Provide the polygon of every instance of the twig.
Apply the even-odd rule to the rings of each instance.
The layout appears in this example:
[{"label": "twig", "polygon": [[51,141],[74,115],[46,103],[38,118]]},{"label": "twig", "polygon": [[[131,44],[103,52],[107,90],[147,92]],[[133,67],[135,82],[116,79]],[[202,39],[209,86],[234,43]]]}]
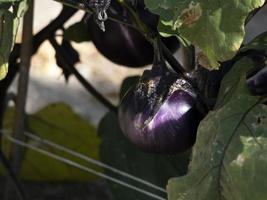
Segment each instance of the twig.
[{"label": "twig", "polygon": [[116,107],[113,105],[103,96],[84,78],[73,65],[69,64],[72,63],[68,60],[68,56],[64,49],[59,45],[55,39],[56,38],[50,38],[49,40],[51,44],[57,53],[58,53],[59,57],[66,67],[80,82],[85,88],[85,89],[95,97],[99,101],[110,110],[116,112],[117,112],[117,107]]},{"label": "twig", "polygon": [[[52,21],[45,27],[40,31],[33,37],[33,43],[32,54],[36,53],[41,44],[47,39],[53,35],[54,35],[55,32],[63,26],[65,22],[69,20],[77,11],[77,9],[72,8],[65,6],[63,6],[63,8],[57,17]],[[10,56],[9,63],[11,65],[15,64],[16,63],[16,59],[19,57],[21,45],[20,44],[16,44]]]},{"label": "twig", "polygon": [[163,42],[161,42],[162,48],[162,49],[164,56],[168,62],[175,71],[176,72],[179,74],[185,74],[186,72],[185,70],[175,57],[174,57],[172,53],[166,46]]},{"label": "twig", "polygon": [[[24,141],[24,134],[23,134],[25,122],[25,106],[27,97],[27,93],[29,77],[29,70],[31,63],[33,35],[33,16],[34,0],[28,0],[28,9],[23,19],[23,30],[22,34],[21,55],[21,61],[19,69],[20,76],[18,82],[18,92],[16,102],[14,122],[13,128],[13,132],[14,138]],[[23,151],[24,149],[19,146],[15,145],[11,147],[11,155],[10,162],[16,176],[18,176],[20,170],[21,164],[23,157]],[[8,200],[9,198],[9,192],[11,188],[10,185],[10,179],[8,179],[6,186],[6,193],[5,199]]]},{"label": "twig", "polygon": [[[86,6],[85,5],[84,3],[73,0],[53,0],[67,6],[81,10],[82,10],[90,14],[94,13],[93,12],[91,9]],[[139,29],[126,18],[122,17],[118,15],[116,15],[112,12],[109,12],[109,10],[112,10],[112,5],[111,5],[108,11],[108,20],[110,20],[124,25],[129,26],[133,28],[138,30]]]}]

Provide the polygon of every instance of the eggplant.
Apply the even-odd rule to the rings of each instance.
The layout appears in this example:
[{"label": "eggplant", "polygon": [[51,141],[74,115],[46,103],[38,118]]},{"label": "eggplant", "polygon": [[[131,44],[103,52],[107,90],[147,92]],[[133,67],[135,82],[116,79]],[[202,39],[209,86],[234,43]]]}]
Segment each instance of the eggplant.
[{"label": "eggplant", "polygon": [[[129,67],[142,67],[149,64],[153,63],[153,49],[152,45],[148,42],[144,36],[135,29],[126,25],[121,24],[108,19],[105,22],[105,32],[99,29],[93,17],[87,17],[85,21],[89,36],[91,40],[100,53],[108,59],[113,62],[117,64]],[[158,16],[155,15],[144,9],[144,4],[140,4],[142,5],[137,7],[138,13],[143,21],[152,29],[156,29],[158,21]],[[109,11],[123,17],[129,21],[131,21],[129,15],[125,9],[116,1],[112,1]],[[173,52],[177,50],[179,46],[179,43],[176,37],[170,37],[168,38],[162,38],[163,41],[168,48]]]},{"label": "eggplant", "polygon": [[132,143],[145,152],[156,153],[170,154],[183,152],[191,147],[195,143],[197,128],[201,119],[201,115],[197,107],[198,97],[194,89],[187,80],[185,80],[181,75],[168,71],[164,62],[154,62],[152,70],[145,70],[138,83],[129,90],[123,98],[119,107],[119,123],[123,133]]}]

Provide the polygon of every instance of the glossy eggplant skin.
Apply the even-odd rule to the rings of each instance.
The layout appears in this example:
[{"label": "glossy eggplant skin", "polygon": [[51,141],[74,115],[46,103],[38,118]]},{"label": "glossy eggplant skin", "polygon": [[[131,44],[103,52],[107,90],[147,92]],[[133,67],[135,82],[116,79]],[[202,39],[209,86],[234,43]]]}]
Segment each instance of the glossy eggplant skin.
[{"label": "glossy eggplant skin", "polygon": [[117,64],[126,66],[131,67],[141,67],[146,65],[152,63],[153,57],[153,48],[140,33],[131,28],[129,28],[124,25],[108,20],[105,23],[105,27],[106,31],[102,32],[96,25],[92,17],[87,22],[90,37],[95,46],[100,53],[108,59],[113,62]]},{"label": "glossy eggplant skin", "polygon": [[250,90],[253,95],[266,95],[267,93],[267,67],[265,67],[259,71],[254,75],[247,79],[247,84]]},{"label": "glossy eggplant skin", "polygon": [[[117,64],[129,67],[142,67],[146,65],[151,64],[153,60],[153,48],[151,44],[147,41],[143,35],[133,28],[110,20],[105,21],[105,27],[106,31],[104,32],[100,30],[94,21],[93,17],[91,17],[86,20],[86,25],[88,28],[88,32],[91,39],[98,51],[108,59],[113,62]],[[163,41],[169,49],[173,52],[178,49],[179,45],[177,38],[173,37],[167,38],[162,38]],[[150,26],[154,26],[158,19],[158,17],[144,10],[139,12],[142,13],[143,18],[148,20],[147,24]],[[113,9],[122,16],[129,19],[127,12],[118,5],[114,5],[116,2],[112,3]]]},{"label": "glossy eggplant skin", "polygon": [[169,154],[180,153],[190,148],[195,142],[197,129],[200,119],[198,111],[196,107],[197,98],[188,82],[187,82],[175,74],[169,73],[159,76],[154,76],[152,71],[145,71],[145,72],[138,84],[130,90],[128,92],[124,97],[119,108],[119,122],[123,133],[131,142],[145,152]]}]

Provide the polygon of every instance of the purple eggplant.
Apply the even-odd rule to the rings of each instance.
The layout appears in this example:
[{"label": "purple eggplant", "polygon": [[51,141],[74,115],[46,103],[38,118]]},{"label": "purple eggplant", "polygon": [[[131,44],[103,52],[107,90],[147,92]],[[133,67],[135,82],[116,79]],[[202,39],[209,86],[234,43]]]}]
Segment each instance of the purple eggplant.
[{"label": "purple eggplant", "polygon": [[119,122],[123,133],[132,143],[144,151],[154,153],[177,153],[182,152],[188,149],[195,143],[197,128],[200,121],[200,115],[197,108],[197,97],[192,86],[180,76],[174,73],[168,71],[159,66],[153,66],[152,70],[146,70],[135,87],[132,87],[124,97],[119,108]]}]

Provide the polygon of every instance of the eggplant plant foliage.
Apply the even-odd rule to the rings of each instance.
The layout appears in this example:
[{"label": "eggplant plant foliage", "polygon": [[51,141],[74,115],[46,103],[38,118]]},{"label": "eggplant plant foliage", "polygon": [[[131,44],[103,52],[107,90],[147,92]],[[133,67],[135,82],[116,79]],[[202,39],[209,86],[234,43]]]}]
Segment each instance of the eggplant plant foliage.
[{"label": "eggplant plant foliage", "polygon": [[218,61],[224,61],[232,58],[239,49],[242,43],[245,33],[244,27],[246,19],[250,12],[257,8],[261,7],[265,2],[262,0],[233,0],[215,1],[201,0],[195,1],[189,0],[177,1],[169,0],[165,1],[159,0],[145,0],[145,3],[151,12],[160,15],[160,19],[162,24],[159,31],[163,34],[173,34],[199,47],[201,51],[198,58],[202,65],[210,69],[218,69],[219,65]]},{"label": "eggplant plant foliage", "polygon": [[[263,0],[223,0],[219,1],[197,0],[144,0],[145,6],[150,12],[159,15],[158,31],[163,36],[175,35],[188,51],[193,46],[199,50],[196,56],[191,52],[191,58],[197,58],[197,66],[202,66],[210,70],[219,69],[224,61],[232,63],[230,71],[223,77],[215,106],[199,124],[195,143],[195,130],[194,134],[194,144],[191,155],[191,149],[185,153],[174,155],[152,155],[139,151],[125,138],[121,132],[129,129],[128,122],[124,125],[124,130],[120,130],[121,120],[116,113],[109,112],[102,120],[98,128],[101,139],[100,150],[100,159],[106,163],[149,181],[153,182],[163,188],[169,178],[167,186],[168,200],[267,200],[267,114],[266,81],[267,31],[248,44],[243,44],[245,33],[245,25],[258,9],[267,3]],[[13,48],[20,18],[27,8],[27,0],[0,0],[0,80],[6,77],[11,52]],[[130,20],[120,19],[120,14],[112,11],[108,12],[108,16],[99,16],[104,18],[108,17],[115,23],[119,21],[132,26],[147,37],[152,40],[157,34],[144,23],[134,8],[134,3],[143,1],[129,0],[133,5],[127,5],[125,12],[131,12]],[[69,41],[81,42],[90,39],[81,22],[75,24],[64,30],[63,37]],[[132,199],[140,200],[144,198],[126,190],[122,191],[117,185],[111,184],[112,195],[118,199]],[[247,84],[248,76],[252,68],[260,68],[265,73],[249,83],[256,87],[256,79],[261,88],[252,88],[262,92],[252,94]],[[265,66],[255,66],[255,59],[245,54],[251,50],[262,55],[264,62],[260,63]],[[65,0],[56,0],[64,4],[88,11],[85,7],[81,8],[79,1]],[[176,69],[173,65],[178,65],[172,55],[165,49],[164,53],[170,68]],[[147,58],[145,48],[142,44],[137,52]],[[79,60],[73,48],[76,59],[71,65],[75,64]],[[124,84],[122,88],[123,92],[130,88]],[[99,138],[95,136],[97,142],[92,146],[99,146]],[[108,48],[109,52],[118,53],[112,48]],[[116,0],[125,6],[128,2]],[[193,125],[191,118],[185,124]],[[65,68],[62,63],[58,62],[59,67]],[[92,129],[84,124],[85,130]],[[135,100],[130,96],[127,102]],[[59,178],[66,179],[65,173]],[[122,48],[128,53],[130,48]],[[53,36],[56,30],[45,39]],[[190,69],[197,67],[193,63]],[[40,163],[46,161],[40,157]],[[137,39],[131,42],[136,45]],[[159,95],[159,103],[163,98]],[[139,109],[140,113],[144,113],[143,109]],[[119,36],[118,42],[123,42]],[[39,122],[34,124],[39,128]],[[48,130],[46,126],[41,130]],[[75,116],[71,115],[72,122]],[[89,145],[83,147],[87,150]],[[62,171],[61,164],[58,169]],[[187,148],[181,148],[182,152]],[[95,155],[98,158],[98,150]],[[82,121],[79,118],[77,123]],[[162,72],[159,77],[163,77]],[[64,24],[58,28],[62,28]]]},{"label": "eggplant plant foliage", "polygon": [[251,95],[245,83],[246,77],[246,72],[253,66],[251,61],[247,59],[243,59],[236,64],[223,80],[217,104],[214,110],[209,113],[201,123],[198,130],[196,143],[194,147],[188,174],[185,176],[171,179],[168,184],[168,194],[170,200],[175,200],[179,199],[186,200],[215,200],[219,199],[234,200],[239,199],[246,200],[253,199],[262,200],[267,198],[266,186],[267,182],[264,177],[267,173],[266,163],[267,149],[267,106],[262,103],[263,97]]},{"label": "eggplant plant foliage", "polygon": [[[8,61],[10,53],[13,48],[15,42],[16,34],[18,29],[19,23],[20,18],[22,17],[27,8],[27,5],[26,0],[17,1],[15,0],[0,0],[0,80],[2,80],[6,75],[8,71]],[[12,9],[8,8],[12,7]]]}]

